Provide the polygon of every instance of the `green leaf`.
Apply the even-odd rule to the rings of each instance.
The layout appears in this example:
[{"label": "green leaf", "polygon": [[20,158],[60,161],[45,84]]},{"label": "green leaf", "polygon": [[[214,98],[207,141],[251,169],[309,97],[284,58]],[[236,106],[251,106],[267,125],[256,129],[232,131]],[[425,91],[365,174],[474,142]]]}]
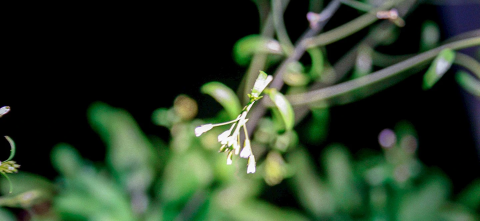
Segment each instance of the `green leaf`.
[{"label": "green leaf", "polygon": [[354,70],[352,78],[358,78],[366,75],[372,72],[372,56],[373,50],[369,46],[363,45],[359,47]]},{"label": "green leaf", "polygon": [[[8,183],[4,182],[1,183],[1,189],[4,196],[0,197],[0,207],[4,206],[13,207],[27,208],[52,199],[53,193],[55,188],[53,184],[47,179],[41,176],[34,174],[26,172],[19,173],[9,174],[7,179]],[[1,173],[5,176],[7,174]],[[14,187],[12,190],[12,184]]]},{"label": "green leaf", "polygon": [[5,221],[14,221],[18,219],[11,213],[11,212],[6,209],[0,208],[0,220]]},{"label": "green leaf", "polygon": [[308,75],[304,74],[304,68],[301,62],[292,62],[288,65],[287,70],[283,76],[284,83],[290,86],[303,86],[307,85],[310,81],[310,77]]},{"label": "green leaf", "polygon": [[10,179],[4,172],[0,172],[5,178],[8,182],[9,186],[9,190],[8,193],[12,193],[13,187],[12,183]]},{"label": "green leaf", "polygon": [[76,175],[82,167],[84,163],[78,151],[68,144],[60,143],[55,146],[52,151],[51,154],[52,163],[56,170],[66,177],[72,177]]},{"label": "green leaf", "polygon": [[294,124],[295,120],[294,113],[293,109],[291,105],[284,95],[274,89],[272,89],[268,91],[268,95],[275,105],[281,118],[282,118],[284,124],[285,130],[289,131],[289,130],[293,129]]},{"label": "green leaf", "polygon": [[260,97],[260,95],[264,90],[269,83],[273,80],[273,77],[271,75],[267,75],[265,72],[261,71],[260,72],[256,80],[252,89],[251,96],[256,98]]},{"label": "green leaf", "polygon": [[231,119],[235,119],[241,112],[242,108],[239,100],[234,91],[225,85],[219,82],[211,82],[204,84],[201,88],[201,92],[209,95],[213,97],[217,101],[221,104],[228,114]]},{"label": "green leaf", "polygon": [[336,209],[332,192],[317,174],[313,160],[310,157],[307,151],[298,148],[291,152],[287,156],[287,160],[294,170],[295,172],[292,178],[288,180],[289,184],[296,195],[298,202],[309,212],[317,218],[316,220],[321,220],[320,217],[327,217],[334,214]]},{"label": "green leaf", "polygon": [[310,220],[306,217],[295,211],[290,209],[278,207],[264,201],[256,200],[250,200],[235,207],[234,209],[230,210],[231,220],[246,221],[254,220],[257,221],[289,221],[293,220],[297,221]]},{"label": "green leaf", "polygon": [[322,157],[322,161],[324,164],[327,175],[329,185],[332,190],[337,205],[341,208],[346,212],[352,212],[356,208],[358,208],[361,204],[361,198],[358,191],[355,187],[350,153],[348,152],[347,148],[340,144],[332,144],[326,148],[324,155]]},{"label": "green leaf", "polygon": [[421,38],[420,43],[420,51],[426,51],[431,49],[437,46],[439,42],[440,38],[440,33],[438,25],[435,22],[431,21],[427,21],[422,24]]},{"label": "green leaf", "polygon": [[299,129],[302,129],[303,133],[299,133],[299,134],[304,135],[308,143],[313,144],[319,144],[324,141],[327,137],[329,126],[329,120],[330,112],[328,108],[313,108],[311,109],[312,119],[307,122],[307,126]]},{"label": "green leaf", "polygon": [[181,120],[179,118],[174,112],[173,108],[168,109],[166,108],[157,108],[152,114],[152,119],[153,123],[157,125],[162,126],[169,128],[175,123]]},{"label": "green leaf", "polygon": [[456,73],[455,78],[458,84],[468,92],[475,96],[480,97],[480,81],[478,80],[474,77],[467,73],[463,71],[460,71]]},{"label": "green leaf", "polygon": [[91,105],[88,111],[88,117],[93,128],[107,145],[107,161],[113,168],[116,176],[118,176],[125,188],[138,191],[146,191],[153,181],[155,171],[154,167],[159,159],[156,158],[153,145],[147,137],[141,130],[137,123],[129,113],[122,109],[112,107],[106,104],[98,102]]},{"label": "green leaf", "polygon": [[204,188],[210,184],[213,180],[213,169],[200,150],[196,149],[197,150],[191,149],[193,150],[183,153],[173,154],[170,159],[165,168],[162,181],[159,185],[161,185],[158,189],[158,194],[160,195],[162,202],[175,204],[184,202],[190,198],[197,190]]},{"label": "green leaf", "polygon": [[[10,180],[15,187],[13,190],[12,194],[16,195],[21,193],[35,189],[45,193],[53,193],[54,189],[54,186],[51,181],[44,177],[34,174],[25,172],[18,173],[8,174]],[[1,190],[4,195],[9,191],[10,186],[5,183],[1,182]]]},{"label": "green leaf", "polygon": [[311,61],[311,68],[309,72],[310,76],[314,79],[316,79],[320,77],[323,71],[324,65],[324,56],[322,52],[319,48],[315,47],[316,48],[311,48],[307,50],[308,54],[310,55]]},{"label": "green leaf", "polygon": [[439,220],[438,217],[439,213],[447,198],[449,194],[451,185],[448,179],[445,175],[441,174],[436,174],[428,177],[424,183],[420,187],[417,191],[412,191],[407,194],[402,200],[399,206],[398,216],[396,220],[408,221],[425,220]]},{"label": "green leaf", "polygon": [[457,202],[458,202],[467,207],[473,210],[477,210],[480,209],[480,179],[476,179],[463,190],[458,196]]},{"label": "green leaf", "polygon": [[434,60],[424,76],[423,84],[423,88],[424,90],[429,89],[446,73],[451,66],[455,58],[455,52],[448,48],[447,49],[443,49]]},{"label": "green leaf", "polygon": [[244,37],[236,42],[233,49],[235,61],[240,65],[247,65],[250,60],[251,56],[256,53],[262,53],[275,54],[279,55],[284,54],[280,43],[273,39],[266,38],[259,35],[250,35],[245,37]]},{"label": "green leaf", "polygon": [[4,161],[8,161],[12,159],[13,159],[14,155],[15,157],[16,147],[15,143],[9,136],[5,136],[5,137],[9,143],[11,147],[11,151],[9,156],[7,160]]}]

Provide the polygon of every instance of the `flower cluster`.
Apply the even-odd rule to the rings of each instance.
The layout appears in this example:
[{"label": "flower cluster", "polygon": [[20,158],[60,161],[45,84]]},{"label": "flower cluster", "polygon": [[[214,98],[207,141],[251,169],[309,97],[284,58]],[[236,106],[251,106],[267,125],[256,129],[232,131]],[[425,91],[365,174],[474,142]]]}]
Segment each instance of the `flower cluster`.
[{"label": "flower cluster", "polygon": [[16,169],[20,167],[20,165],[18,164],[15,163],[17,162],[9,160],[11,161],[8,161],[0,162],[0,172],[5,173],[15,173],[19,171]]},{"label": "flower cluster", "polygon": [[[213,127],[227,125],[231,124],[230,128],[222,133],[218,137],[218,141],[221,145],[220,152],[227,152],[227,166],[233,163],[233,155],[238,155],[242,158],[247,158],[248,162],[247,173],[255,173],[256,169],[256,163],[255,158],[252,152],[249,136],[247,130],[246,123],[248,120],[246,117],[254,103],[262,97],[260,95],[266,87],[272,80],[272,76],[268,75],[261,71],[250,94],[248,94],[250,101],[243,109],[237,118],[231,121],[215,124],[206,124],[195,128],[195,134],[197,137],[213,128]],[[242,128],[245,136],[242,149],[241,147],[240,135]]]}]

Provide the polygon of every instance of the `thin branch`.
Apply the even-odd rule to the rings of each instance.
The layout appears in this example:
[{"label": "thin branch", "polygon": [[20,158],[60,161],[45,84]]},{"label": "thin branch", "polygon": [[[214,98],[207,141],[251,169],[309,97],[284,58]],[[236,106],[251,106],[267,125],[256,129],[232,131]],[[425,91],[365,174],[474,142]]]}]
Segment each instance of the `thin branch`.
[{"label": "thin branch", "polygon": [[294,46],[289,37],[287,33],[287,31],[284,24],[283,15],[284,9],[288,4],[289,0],[272,0],[271,3],[272,5],[273,21],[276,33],[277,36],[279,41],[284,48],[284,50],[288,52],[286,53],[288,54],[293,51],[294,47]]},{"label": "thin branch", "polygon": [[316,47],[325,45],[330,44],[337,41],[342,39],[372,24],[378,20],[377,15],[376,17],[376,12],[385,10],[389,9],[395,5],[393,1],[387,1],[386,3],[379,7],[371,10],[367,13],[343,25],[322,34],[312,38],[308,38],[303,41],[304,46],[307,48]]},{"label": "thin branch", "polygon": [[367,12],[373,9],[375,7],[369,4],[354,0],[342,0],[342,3],[346,5],[356,9],[359,10]]},{"label": "thin branch", "polygon": [[[353,80],[318,90],[310,91],[305,93],[286,96],[292,105],[304,105],[318,103],[322,101],[323,102],[341,95],[343,95],[371,84],[378,83],[386,83],[385,81],[411,68],[422,64],[431,60],[443,49],[448,48],[455,50],[480,45],[480,36],[446,44],[418,55],[399,63],[373,73]],[[405,77],[413,73],[405,73]]]},{"label": "thin branch", "polygon": [[474,74],[476,75],[476,77],[480,79],[480,64],[478,61],[471,57],[462,53],[457,52],[455,57],[454,64],[456,64],[462,66],[466,68]]}]

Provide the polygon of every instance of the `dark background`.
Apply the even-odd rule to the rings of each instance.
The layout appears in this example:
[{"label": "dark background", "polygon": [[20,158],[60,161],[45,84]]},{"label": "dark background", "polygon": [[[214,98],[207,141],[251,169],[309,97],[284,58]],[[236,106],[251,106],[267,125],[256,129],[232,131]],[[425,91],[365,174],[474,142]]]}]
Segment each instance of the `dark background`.
[{"label": "dark background", "polygon": [[[9,105],[12,109],[9,114],[0,119],[1,135],[8,135],[14,139],[17,145],[16,161],[22,165],[21,170],[53,178],[57,175],[50,163],[50,150],[57,143],[66,142],[77,148],[83,156],[93,161],[100,161],[104,159],[105,146],[88,124],[85,111],[92,102],[102,101],[114,106],[124,108],[132,114],[146,134],[168,136],[167,130],[152,124],[150,116],[156,108],[171,106],[177,94],[186,94],[196,99],[200,106],[200,117],[210,117],[221,107],[199,91],[200,85],[210,81],[220,81],[236,89],[246,69],[235,64],[232,57],[232,49],[235,41],[246,35],[259,33],[258,11],[253,1],[217,1],[187,2],[179,1],[152,5],[129,4],[93,5],[75,5],[70,3],[65,5],[18,5],[5,9],[2,26],[0,97],[0,106]],[[473,130],[473,120],[480,116],[467,116],[468,104],[478,105],[478,99],[469,97],[464,98],[464,94],[454,81],[453,72],[448,72],[433,89],[426,91],[421,90],[422,75],[418,74],[397,85],[371,97],[355,103],[332,108],[328,142],[342,142],[355,152],[362,148],[379,149],[377,142],[378,133],[385,128],[392,128],[399,120],[407,120],[415,124],[419,137],[419,155],[426,165],[442,168],[452,179],[457,190],[475,178],[480,177],[480,162],[473,138],[480,135]],[[452,16],[449,12],[454,6],[442,7],[429,5],[421,7],[408,18],[400,36],[401,41],[389,50],[392,54],[417,53],[421,21],[428,19],[436,21],[445,27]],[[292,1],[285,15],[287,29],[292,39],[296,39],[308,26],[304,15],[308,9],[308,1]],[[354,10],[342,5],[338,13],[326,27],[327,30],[358,16]],[[327,49],[332,63],[355,43],[354,39],[330,45]],[[0,155],[7,159],[9,149],[7,140],[0,142]],[[457,13],[466,15],[472,30],[480,26],[469,17],[480,13]],[[442,39],[454,35],[451,28],[443,28]],[[317,160],[322,148],[315,148],[310,151]],[[475,7],[466,7],[459,9],[476,11]]]}]

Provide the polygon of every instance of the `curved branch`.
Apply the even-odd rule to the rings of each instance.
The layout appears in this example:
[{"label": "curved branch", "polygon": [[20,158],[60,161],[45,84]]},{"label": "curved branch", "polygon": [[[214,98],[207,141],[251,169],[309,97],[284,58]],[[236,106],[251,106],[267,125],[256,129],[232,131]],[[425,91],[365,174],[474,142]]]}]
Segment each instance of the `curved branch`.
[{"label": "curved branch", "polygon": [[284,48],[284,49],[287,53],[288,54],[292,52],[294,48],[294,46],[289,37],[287,33],[287,31],[284,24],[283,16],[284,8],[286,8],[287,3],[288,5],[289,0],[272,0],[271,2],[272,6],[273,22],[278,39],[281,44]]},{"label": "curved branch", "polygon": [[477,76],[477,78],[480,79],[480,64],[478,61],[471,57],[462,53],[457,52],[455,57],[454,64],[460,65],[461,66],[467,69]]},{"label": "curved branch", "polygon": [[307,48],[322,46],[333,43],[346,37],[372,24],[379,19],[376,17],[376,12],[385,10],[390,8],[395,5],[393,1],[387,1],[386,3],[379,7],[371,10],[367,13],[343,25],[322,34],[318,36],[306,39],[301,43]]},{"label": "curved branch", "polygon": [[[369,75],[322,89],[310,91],[305,93],[292,95],[287,95],[287,98],[293,106],[297,105],[317,104],[320,102],[325,102],[331,99],[348,93],[374,83],[387,83],[386,81],[391,78],[396,76],[404,71],[427,62],[434,58],[440,51],[446,48],[450,48],[454,50],[480,45],[480,37],[474,37],[446,44],[413,57],[404,61],[373,73]],[[382,84],[380,90],[385,88],[386,84]],[[407,77],[408,73],[402,76],[403,77]]]}]

